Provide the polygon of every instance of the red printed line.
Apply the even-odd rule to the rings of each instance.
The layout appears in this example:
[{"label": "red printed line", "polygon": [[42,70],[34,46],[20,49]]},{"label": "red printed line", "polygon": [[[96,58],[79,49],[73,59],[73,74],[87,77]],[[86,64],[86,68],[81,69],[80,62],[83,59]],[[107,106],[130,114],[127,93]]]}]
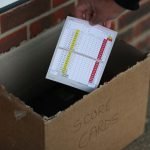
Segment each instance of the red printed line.
[{"label": "red printed line", "polygon": [[98,61],[101,60],[103,54],[106,47],[108,41],[112,41],[112,39],[110,38],[106,38],[108,39],[104,39],[101,47],[98,55],[97,60],[99,60],[95,62],[95,64],[90,77],[89,82],[90,83],[92,83],[96,74],[99,64],[99,62]]},{"label": "red printed line", "polygon": [[93,69],[89,80],[89,83],[92,83],[94,79],[96,73],[99,65],[99,62],[96,61]]},{"label": "red printed line", "polygon": [[[89,83],[92,83],[96,74],[99,64],[99,63],[100,62],[96,61],[93,69],[89,80]],[[97,60],[100,60],[102,56],[106,46],[108,40],[106,39],[104,39],[101,47],[98,55]]]},{"label": "red printed line", "polygon": [[100,50],[98,55],[97,59],[100,60],[102,56],[106,46],[108,39],[104,39]]}]

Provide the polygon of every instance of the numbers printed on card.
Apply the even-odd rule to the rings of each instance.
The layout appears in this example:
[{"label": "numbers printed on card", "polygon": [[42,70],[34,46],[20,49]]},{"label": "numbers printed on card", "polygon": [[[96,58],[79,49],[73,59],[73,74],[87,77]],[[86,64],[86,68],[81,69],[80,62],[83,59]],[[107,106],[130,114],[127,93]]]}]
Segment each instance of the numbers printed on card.
[{"label": "numbers printed on card", "polygon": [[87,21],[71,17],[67,17],[61,34],[54,53],[46,78],[54,81],[62,83],[87,92],[90,92],[97,88],[103,73],[110,54],[115,40],[118,33],[112,30],[111,30],[99,25],[93,26],[90,25]]}]

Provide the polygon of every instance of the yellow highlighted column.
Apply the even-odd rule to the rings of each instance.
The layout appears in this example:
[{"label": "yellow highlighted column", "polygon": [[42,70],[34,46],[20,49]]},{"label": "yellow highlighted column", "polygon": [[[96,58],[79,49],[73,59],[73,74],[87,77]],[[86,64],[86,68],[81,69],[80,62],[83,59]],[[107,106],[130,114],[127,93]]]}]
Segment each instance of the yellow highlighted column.
[{"label": "yellow highlighted column", "polygon": [[78,38],[79,36],[80,30],[76,30],[75,33],[75,34],[71,43],[70,49],[64,63],[62,70],[62,74],[65,75],[66,75],[68,66],[71,58],[71,56],[73,52],[75,46]]}]

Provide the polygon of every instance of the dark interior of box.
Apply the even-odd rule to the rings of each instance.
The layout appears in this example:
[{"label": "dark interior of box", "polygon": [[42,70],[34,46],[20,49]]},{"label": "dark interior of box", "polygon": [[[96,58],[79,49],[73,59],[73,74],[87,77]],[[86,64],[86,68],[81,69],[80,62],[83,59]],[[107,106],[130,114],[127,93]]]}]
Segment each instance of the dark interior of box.
[{"label": "dark interior of box", "polygon": [[[15,49],[10,52],[0,56],[0,83],[4,85],[8,91],[19,97],[22,100],[28,105],[32,107],[35,111],[43,116],[47,116],[49,117],[65,109],[74,103],[88,93],[64,85],[45,79],[46,74],[50,63],[51,58],[53,54],[56,44],[61,28],[57,27],[55,30],[48,32],[40,37],[33,40],[27,44],[25,44],[16,49]],[[126,70],[137,63],[145,58],[147,54],[128,45],[122,41],[117,39],[115,43],[111,54],[106,67],[102,78],[100,84],[101,86],[105,82],[109,81],[118,74]]]}]

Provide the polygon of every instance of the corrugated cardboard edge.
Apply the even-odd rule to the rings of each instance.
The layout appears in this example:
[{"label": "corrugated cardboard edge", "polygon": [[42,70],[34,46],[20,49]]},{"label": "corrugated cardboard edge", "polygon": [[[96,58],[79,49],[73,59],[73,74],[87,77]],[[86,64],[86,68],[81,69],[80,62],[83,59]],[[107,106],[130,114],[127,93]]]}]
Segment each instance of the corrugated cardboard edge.
[{"label": "corrugated cardboard edge", "polygon": [[[65,150],[70,150],[72,146],[74,150],[82,149],[91,150],[91,149],[98,150],[100,145],[102,150],[119,150],[142,134],[144,130],[145,121],[148,96],[148,89],[150,77],[150,56],[143,61],[138,63],[126,71],[120,74],[110,81],[111,82],[106,83],[102,86],[87,96],[83,96],[85,97],[61,113],[57,114],[56,117],[51,120],[45,120],[45,146],[46,150],[50,150],[52,146],[54,150],[58,150],[65,146]],[[74,127],[80,126],[77,118],[83,117],[83,115],[87,113],[87,111],[91,110],[95,107],[99,104],[97,103],[107,105],[107,99],[109,104],[109,92],[114,99],[113,105],[111,114],[115,113],[115,111],[118,111],[122,114],[117,113],[112,117],[116,118],[123,116],[125,121],[121,119],[120,125],[115,125],[111,128],[104,132],[99,135],[99,132],[95,135],[100,137],[93,142],[88,141],[85,146],[85,141],[81,144],[80,134],[86,130],[89,130],[90,126],[88,125],[82,128],[82,130],[73,132],[72,131]],[[118,96],[115,101],[115,94],[117,94],[121,91],[114,91],[114,87],[117,86],[116,90],[122,90],[121,88],[127,87],[122,85],[127,80],[130,87],[128,91],[130,95],[126,96],[126,95],[121,96],[121,98],[123,105],[119,102]],[[124,99],[123,97],[130,98],[123,102]],[[140,87],[136,87],[136,85],[142,86],[140,91],[139,89]],[[103,117],[108,117],[106,112]],[[133,91],[134,94],[131,93],[133,89],[137,91]],[[91,124],[96,124],[96,120]],[[109,88],[108,94],[105,93]],[[142,82],[138,82],[141,78]],[[118,100],[119,104],[116,104]],[[124,135],[126,136],[121,136],[120,134]],[[133,79],[135,75],[135,80]],[[59,144],[56,143],[59,141]],[[123,90],[121,93],[123,94]],[[123,130],[120,128],[124,128]],[[93,129],[96,130],[96,128]]]},{"label": "corrugated cardboard edge", "polygon": [[[36,148],[38,150],[37,148],[39,148],[39,150],[50,150],[48,149],[47,148],[48,140],[47,138],[48,134],[51,134],[51,132],[47,132],[49,128],[52,129],[51,126],[51,125],[59,123],[60,119],[67,120],[66,115],[70,113],[70,112],[77,111],[76,107],[77,108],[79,107],[87,101],[92,101],[92,97],[97,95],[98,93],[102,93],[107,87],[112,86],[113,89],[113,84],[123,79],[126,74],[133,72],[140,67],[143,72],[146,76],[145,78],[149,78],[147,79],[150,80],[150,57],[149,57],[144,60],[145,61],[139,62],[134,66],[130,68],[126,71],[120,74],[111,80],[110,82],[106,83],[102,86],[87,96],[84,96],[84,98],[73,105],[69,107],[69,108],[62,112],[59,112],[57,115],[50,118],[45,117],[43,118],[32,110],[31,108],[25,105],[22,101],[11,94],[8,93],[3,86],[0,86],[0,99],[8,101],[15,106],[16,105],[20,110],[24,112],[24,111],[27,113],[20,113],[19,111],[15,113],[13,113],[13,115],[16,114],[16,120],[18,117],[19,122],[21,119],[23,123],[24,122],[25,114],[30,114],[30,119],[27,121],[26,121],[25,125],[28,125],[28,122],[31,127],[32,127],[32,121],[37,121],[37,126],[34,126],[34,128],[36,128],[37,133],[41,130],[39,129],[44,130],[39,133],[42,135],[38,136],[38,139],[35,143],[37,143],[30,144],[36,146]],[[11,140],[14,138],[9,137],[9,143],[13,144],[11,150],[13,150],[13,147],[15,147],[15,150],[17,150],[15,146],[16,142],[19,142]],[[1,136],[0,141],[2,143],[4,138],[5,140],[5,132],[4,134],[3,132],[4,136]],[[0,147],[0,149],[5,149],[10,150],[6,147]],[[26,139],[30,139],[30,136],[27,136],[23,138]],[[141,135],[143,132],[143,128],[139,131]],[[27,141],[23,141],[23,146],[27,146],[25,145]],[[50,146],[53,142],[57,142],[56,141],[53,141],[49,142]],[[31,147],[27,149],[29,150],[34,148],[35,147]],[[58,141],[58,142],[60,145],[61,147],[61,141]],[[9,117],[12,112],[7,112],[10,114],[8,115]],[[39,146],[37,146],[40,142],[42,144]],[[2,130],[4,129],[0,129],[2,134],[3,131]],[[142,66],[145,66],[144,69],[142,69]],[[3,142],[2,144],[0,144],[0,145],[4,146]],[[6,116],[1,116],[1,118],[4,117]],[[31,133],[32,134],[31,137],[32,139],[33,134]],[[8,119],[12,120],[8,117],[7,119]],[[4,114],[5,113],[0,113],[0,114]],[[139,136],[139,132],[138,135],[135,137]],[[146,66],[147,68],[146,70],[145,68]],[[66,133],[62,133],[60,134],[64,134]],[[21,144],[18,146],[22,146]],[[4,111],[2,110],[0,110],[0,111]],[[13,130],[12,134],[14,132]],[[18,140],[21,141],[21,140],[22,139]],[[55,125],[54,128],[55,130]],[[54,138],[55,140],[55,135]],[[8,138],[7,136],[6,139]],[[43,121],[44,119],[44,123]],[[39,123],[39,127],[38,125]]]},{"label": "corrugated cardboard edge", "polygon": [[39,150],[44,150],[44,125],[42,117],[33,111],[30,107],[25,105],[19,98],[17,98],[11,94],[8,93],[4,87],[5,86],[0,86],[0,123],[0,135],[1,133],[0,140],[0,149],[3,150],[27,150],[25,149],[32,150],[34,149]]},{"label": "corrugated cardboard edge", "polygon": [[18,105],[19,107],[24,109],[29,112],[34,114],[37,118],[42,119],[42,117],[38,114],[35,112],[34,111],[31,107],[27,105],[21,100],[19,100],[21,99],[8,92],[4,85],[0,85],[0,95],[2,95],[6,97],[9,101],[14,103]]},{"label": "corrugated cardboard edge", "polygon": [[[126,70],[126,71],[119,74],[110,81],[105,83],[103,84],[105,85],[102,85],[94,91],[89,94],[88,94],[88,98],[89,96],[91,97],[99,92],[99,90],[103,90],[103,88],[107,88],[107,86],[108,86],[120,78],[121,78],[126,74],[129,72],[133,72],[137,68],[143,65],[149,66],[147,65],[149,64],[150,66],[150,54],[149,54],[146,59],[140,62],[137,62],[137,64],[130,68]],[[83,99],[78,101],[74,104],[70,106],[70,107],[63,111],[62,112],[58,112],[56,115],[49,118],[47,117],[45,117],[45,121],[47,122],[48,121],[50,122],[58,117],[62,115],[63,116],[65,111],[67,114],[70,111],[75,107],[79,107],[77,106],[81,104],[81,103],[85,103],[83,102],[87,100],[85,99],[87,96],[84,96]],[[150,67],[147,67],[146,73],[149,77],[149,81],[150,79]]]}]

